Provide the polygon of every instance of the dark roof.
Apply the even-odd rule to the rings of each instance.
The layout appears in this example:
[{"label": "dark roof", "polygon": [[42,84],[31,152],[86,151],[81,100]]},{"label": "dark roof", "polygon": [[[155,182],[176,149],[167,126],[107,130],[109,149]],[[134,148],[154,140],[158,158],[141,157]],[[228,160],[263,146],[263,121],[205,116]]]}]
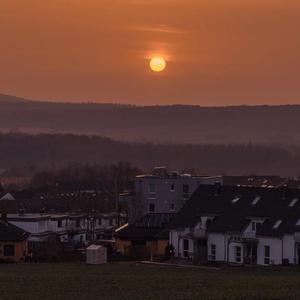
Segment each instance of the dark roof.
[{"label": "dark roof", "polygon": [[134,223],[130,225],[124,227],[116,232],[116,236],[121,239],[142,239],[146,240],[153,239],[168,239],[168,232],[166,229],[166,227],[175,216],[175,213],[150,213],[143,216]]},{"label": "dark roof", "polygon": [[[252,219],[261,218],[265,220],[262,226],[257,232],[258,235],[269,236],[279,236],[286,233],[293,233],[300,230],[300,226],[295,226],[300,218],[300,189],[274,188],[248,187],[227,186],[201,185],[186,203],[182,209],[168,227],[170,229],[174,229],[192,227],[199,221],[201,216],[208,215],[215,215],[213,222],[208,227],[208,232],[242,232]],[[282,220],[278,228],[274,228],[275,222]],[[298,199],[293,206],[289,206],[295,197]],[[260,198],[255,205],[253,202],[258,196]],[[240,199],[233,204],[234,198]]]},{"label": "dark roof", "polygon": [[275,188],[280,187],[287,183],[288,179],[287,178],[283,178],[279,176],[267,175],[254,175],[252,176],[223,176],[223,184],[229,186],[235,186],[256,187],[268,187]]},{"label": "dark roof", "polygon": [[22,229],[12,224],[6,222],[2,220],[0,220],[0,242],[8,241],[15,242],[22,241],[26,240],[29,235],[29,233],[28,233]]}]

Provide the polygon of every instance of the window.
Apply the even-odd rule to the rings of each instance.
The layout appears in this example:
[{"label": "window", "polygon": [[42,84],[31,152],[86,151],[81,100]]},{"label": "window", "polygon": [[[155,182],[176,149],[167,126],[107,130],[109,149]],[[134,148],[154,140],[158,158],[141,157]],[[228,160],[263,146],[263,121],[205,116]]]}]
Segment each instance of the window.
[{"label": "window", "polygon": [[76,227],[80,227],[80,219],[77,219],[76,222]]},{"label": "window", "polygon": [[174,203],[172,203],[171,206],[171,211],[174,211],[175,207]]},{"label": "window", "polygon": [[236,196],[238,197],[235,197],[232,201],[233,204],[237,203],[240,199],[240,197]]},{"label": "window", "polygon": [[154,203],[150,203],[149,206],[149,212],[154,212],[155,210],[155,204]]},{"label": "window", "polygon": [[264,245],[264,264],[268,265],[269,263],[270,265],[270,246],[266,245],[265,247]]},{"label": "window", "polygon": [[242,262],[241,261],[241,253],[242,251],[241,246],[236,246],[235,249],[235,261],[238,263]]},{"label": "window", "polygon": [[259,230],[261,227],[261,223],[259,222],[252,221],[252,231],[256,231],[255,232]]},{"label": "window", "polygon": [[109,226],[113,226],[113,218],[109,218]]},{"label": "window", "polygon": [[185,239],[183,241],[183,256],[187,258],[189,257],[189,240]]},{"label": "window", "polygon": [[183,190],[183,194],[189,194],[189,185],[187,184],[183,184],[182,188],[183,188],[182,192]]},{"label": "window", "polygon": [[175,185],[173,184],[171,184],[170,189],[171,192],[174,192],[175,190]]},{"label": "window", "polygon": [[155,184],[151,183],[149,185],[149,193],[154,194],[156,193],[156,188]]},{"label": "window", "polygon": [[289,207],[294,207],[297,202],[298,202],[298,198],[295,198],[290,202]]},{"label": "window", "polygon": [[62,220],[58,220],[57,223],[57,227],[60,228],[62,227]]},{"label": "window", "polygon": [[216,260],[216,245],[215,244],[211,244],[210,259],[214,261]]},{"label": "window", "polygon": [[273,229],[278,229],[282,222],[282,220],[277,220],[273,227]]},{"label": "window", "polygon": [[3,255],[6,256],[14,256],[15,254],[15,246],[13,245],[4,245],[3,248]]},{"label": "window", "polygon": [[261,198],[262,197],[259,196],[255,197],[256,198],[252,201],[252,205],[256,205]]}]

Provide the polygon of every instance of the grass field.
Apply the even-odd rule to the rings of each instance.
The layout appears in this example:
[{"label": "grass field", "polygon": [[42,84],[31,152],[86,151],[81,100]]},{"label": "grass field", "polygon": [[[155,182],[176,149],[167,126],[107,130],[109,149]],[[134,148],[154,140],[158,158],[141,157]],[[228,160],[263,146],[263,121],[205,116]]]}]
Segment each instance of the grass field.
[{"label": "grass field", "polygon": [[125,300],[150,299],[246,299],[300,299],[300,270],[277,269],[273,270],[256,270],[250,269],[240,270],[228,269],[222,270],[184,269],[165,267],[138,265],[131,263],[118,263],[102,266],[90,266],[83,264],[48,264],[0,265],[0,299],[69,299],[73,300],[86,299],[106,299],[110,300],[119,299]]}]

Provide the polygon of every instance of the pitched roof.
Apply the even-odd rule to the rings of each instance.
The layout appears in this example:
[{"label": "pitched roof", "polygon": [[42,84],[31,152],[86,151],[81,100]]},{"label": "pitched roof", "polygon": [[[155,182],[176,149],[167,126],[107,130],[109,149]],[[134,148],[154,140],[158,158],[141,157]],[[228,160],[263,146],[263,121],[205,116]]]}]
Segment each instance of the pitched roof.
[{"label": "pitched roof", "polygon": [[[211,185],[212,186],[200,186],[186,203],[174,220],[168,227],[171,229],[193,227],[199,220],[200,216],[209,214],[215,216],[214,221],[209,225],[208,232],[219,232],[221,233],[235,231],[242,232],[246,227],[250,223],[251,219],[262,218],[265,220],[262,226],[257,232],[258,235],[269,236],[279,236],[286,233],[300,232],[300,226],[295,225],[300,219],[300,189],[274,188],[249,187],[223,186],[219,187]],[[274,226],[279,219],[281,221],[278,227]]]},{"label": "pitched roof", "polygon": [[173,213],[150,213],[143,216],[134,223],[130,225],[121,227],[121,229],[116,231],[116,237],[123,239],[162,239],[168,239],[168,232],[166,231],[166,227],[173,218],[174,218],[175,214]]},{"label": "pitched roof", "polygon": [[12,224],[6,222],[2,220],[0,220],[0,242],[8,241],[15,242],[22,241],[26,240],[29,235],[29,233],[28,233],[22,229]]}]

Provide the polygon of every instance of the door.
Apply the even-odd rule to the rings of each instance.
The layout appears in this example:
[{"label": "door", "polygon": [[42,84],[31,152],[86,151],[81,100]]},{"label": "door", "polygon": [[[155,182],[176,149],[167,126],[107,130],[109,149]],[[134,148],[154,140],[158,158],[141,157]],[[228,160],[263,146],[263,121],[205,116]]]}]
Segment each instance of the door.
[{"label": "door", "polygon": [[189,256],[189,240],[185,239],[183,241],[183,256],[186,258],[190,257]]}]

